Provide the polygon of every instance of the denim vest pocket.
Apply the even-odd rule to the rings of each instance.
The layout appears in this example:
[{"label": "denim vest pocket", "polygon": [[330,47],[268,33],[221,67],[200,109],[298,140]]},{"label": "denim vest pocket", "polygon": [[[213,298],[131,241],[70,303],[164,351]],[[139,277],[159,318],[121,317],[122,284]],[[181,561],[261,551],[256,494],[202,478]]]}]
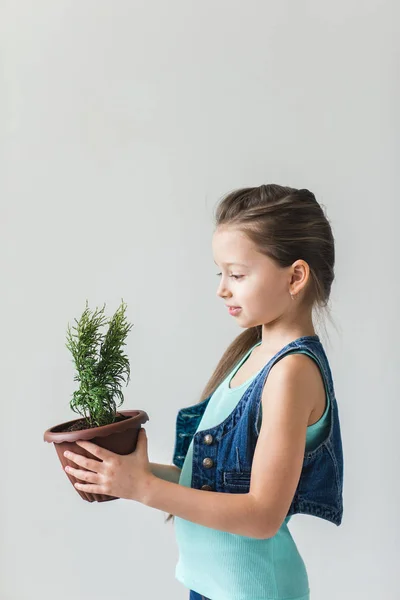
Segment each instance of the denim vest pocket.
[{"label": "denim vest pocket", "polygon": [[251,475],[251,471],[247,472],[227,471],[223,471],[223,485],[229,492],[233,493],[238,492],[245,493],[249,491],[250,487]]}]

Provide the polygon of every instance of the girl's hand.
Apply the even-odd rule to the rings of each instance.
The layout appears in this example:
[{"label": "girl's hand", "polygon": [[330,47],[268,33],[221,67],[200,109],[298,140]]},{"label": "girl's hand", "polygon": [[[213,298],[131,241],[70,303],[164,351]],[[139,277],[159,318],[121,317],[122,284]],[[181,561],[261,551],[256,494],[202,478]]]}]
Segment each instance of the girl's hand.
[{"label": "girl's hand", "polygon": [[71,461],[90,471],[86,471],[66,466],[65,470],[71,475],[87,483],[75,483],[76,488],[85,492],[103,494],[143,502],[151,482],[154,477],[151,471],[148,456],[146,429],[141,428],[138,435],[136,449],[129,455],[119,455],[88,441],[76,441],[77,444],[101,460],[101,462],[68,451],[63,454]]}]

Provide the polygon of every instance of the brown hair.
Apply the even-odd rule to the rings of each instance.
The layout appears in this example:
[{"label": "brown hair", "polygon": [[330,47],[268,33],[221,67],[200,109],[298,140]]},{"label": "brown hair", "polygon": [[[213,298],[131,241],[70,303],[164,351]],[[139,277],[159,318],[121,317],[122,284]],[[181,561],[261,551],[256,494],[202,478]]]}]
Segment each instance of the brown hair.
[{"label": "brown hair", "polygon": [[[217,205],[215,215],[215,227],[230,225],[240,230],[255,244],[259,251],[272,259],[282,268],[290,267],[296,260],[302,259],[308,263],[310,271],[310,278],[300,303],[318,311],[325,311],[330,319],[328,305],[334,274],[335,253],[334,239],[329,221],[313,193],[307,189],[298,189],[272,184],[257,187],[243,188],[228,193]],[[225,351],[201,394],[199,403],[210,396],[244,355],[262,338],[262,324],[246,329],[233,340]],[[174,518],[170,513],[165,523]]]}]

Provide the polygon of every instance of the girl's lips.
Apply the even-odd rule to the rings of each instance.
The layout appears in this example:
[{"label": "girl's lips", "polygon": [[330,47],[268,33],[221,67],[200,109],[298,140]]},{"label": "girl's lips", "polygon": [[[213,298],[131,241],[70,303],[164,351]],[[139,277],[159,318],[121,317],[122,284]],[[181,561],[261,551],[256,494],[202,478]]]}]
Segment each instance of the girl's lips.
[{"label": "girl's lips", "polygon": [[241,310],[241,307],[228,307],[229,314],[233,316],[237,315]]}]

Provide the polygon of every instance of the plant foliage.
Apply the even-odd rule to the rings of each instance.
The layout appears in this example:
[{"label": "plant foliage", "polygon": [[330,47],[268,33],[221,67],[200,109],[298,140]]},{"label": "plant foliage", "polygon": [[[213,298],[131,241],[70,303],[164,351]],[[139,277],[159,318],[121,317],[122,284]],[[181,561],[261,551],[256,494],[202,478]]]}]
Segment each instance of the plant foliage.
[{"label": "plant foliage", "polygon": [[[86,300],[86,307],[79,321],[74,319],[77,325],[72,327],[74,334],[68,324],[67,330],[67,340],[66,347],[71,351],[77,372],[73,380],[80,382],[80,388],[74,392],[70,404],[71,409],[87,420],[89,427],[102,426],[115,422],[117,409],[125,401],[121,388],[121,382],[129,383],[130,377],[130,370],[129,359],[123,352],[126,337],[133,325],[127,323],[125,315],[126,305],[123,301],[111,319],[107,320],[104,314],[105,305],[91,313]],[[101,327],[109,326],[105,334],[101,332]]]}]

